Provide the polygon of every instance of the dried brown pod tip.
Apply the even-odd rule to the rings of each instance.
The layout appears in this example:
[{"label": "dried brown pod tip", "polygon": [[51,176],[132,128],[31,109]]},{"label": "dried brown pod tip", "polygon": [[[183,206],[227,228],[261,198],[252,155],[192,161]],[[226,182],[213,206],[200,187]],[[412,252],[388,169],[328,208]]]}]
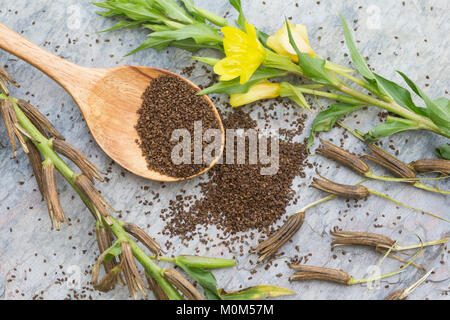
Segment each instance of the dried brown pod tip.
[{"label": "dried brown pod tip", "polygon": [[299,212],[291,216],[290,216],[286,223],[277,231],[267,239],[259,244],[254,248],[249,251],[252,253],[256,253],[260,256],[258,262],[265,261],[271,257],[300,229],[304,221],[304,212]]},{"label": "dried brown pod tip", "polygon": [[342,271],[333,269],[318,267],[301,265],[297,265],[291,264],[289,267],[297,272],[289,278],[289,281],[295,281],[318,280],[332,282],[344,285],[351,285],[352,277],[346,273]]},{"label": "dried brown pod tip", "polygon": [[94,178],[100,181],[103,181],[103,179],[100,175],[100,170],[82,153],[80,151],[64,140],[58,139],[54,139],[51,141],[54,151],[64,156],[73,162],[80,169],[83,174],[91,180],[91,182],[94,182]]},{"label": "dried brown pod tip", "polygon": [[364,232],[339,231],[335,230],[330,232],[334,238],[331,245],[333,248],[337,246],[350,245],[360,245],[376,247],[381,246],[386,248],[390,248],[394,246],[396,242],[388,237],[379,234]]},{"label": "dried brown pod tip", "polygon": [[445,175],[450,175],[450,160],[440,159],[424,159],[416,161],[410,163],[409,166],[415,171],[420,173],[424,173],[439,172]]},{"label": "dried brown pod tip", "polygon": [[355,199],[361,199],[367,197],[371,194],[370,190],[363,186],[359,185],[345,185],[336,183],[324,178],[318,179],[320,178],[313,178],[313,182],[310,186],[320,190],[332,194],[336,195],[340,197]]},{"label": "dried brown pod tip", "polygon": [[29,140],[27,140],[26,143],[29,151],[27,154],[36,180],[38,185],[39,190],[43,198],[44,197],[45,198],[43,182],[43,175],[42,158],[41,154],[35,145]]},{"label": "dried brown pod tip", "polygon": [[137,298],[138,289],[142,296],[146,296],[146,292],[144,291],[145,285],[144,281],[140,274],[135,261],[130,244],[124,240],[121,244],[122,252],[120,256],[120,264],[123,265],[123,270],[125,281],[127,284],[130,293],[136,300]]},{"label": "dried brown pod tip", "polygon": [[181,292],[188,300],[204,300],[204,298],[201,294],[186,278],[176,271],[172,269],[164,269],[162,273],[165,279]]},{"label": "dried brown pod tip", "polygon": [[[367,144],[371,152],[374,156],[367,155],[363,155],[363,157],[368,159],[380,165],[391,172],[396,176],[400,178],[407,179],[415,179],[416,175],[414,171],[406,164],[391,155],[385,151],[381,148],[373,144]],[[412,181],[411,183],[413,184],[416,182]]]},{"label": "dried brown pod tip", "polygon": [[0,101],[0,113],[4,121],[8,137],[14,153],[14,158],[17,154],[17,148],[16,137],[19,142],[25,153],[29,152],[24,138],[22,134],[26,134],[26,132],[19,124],[16,112],[14,108],[14,104],[9,100],[5,99]]},{"label": "dried brown pod tip", "polygon": [[405,300],[406,298],[406,296],[404,296],[404,290],[397,290],[386,296],[384,300]]},{"label": "dried brown pod tip", "polygon": [[127,233],[128,233],[134,237],[138,240],[152,252],[153,254],[158,255],[162,252],[162,249],[160,245],[151,237],[143,230],[139,227],[135,225],[130,223],[126,223],[123,227]]},{"label": "dried brown pod tip", "polygon": [[[108,229],[104,227],[100,224],[96,229],[96,235],[98,246],[101,254],[102,253],[104,252],[113,245],[114,237],[113,233]],[[118,265],[117,261],[115,257],[114,257],[109,261],[104,261],[103,263],[106,273],[110,272]],[[120,279],[121,284],[122,283],[122,279]]]},{"label": "dried brown pod tip", "polygon": [[404,300],[419,286],[432,274],[433,270],[434,269],[431,269],[418,280],[413,284],[407,288],[402,290],[397,290],[388,295],[384,300]]},{"label": "dried brown pod tip", "polygon": [[146,273],[146,277],[149,287],[149,288],[154,294],[156,300],[169,300],[168,296],[167,295],[156,280],[154,280],[151,276]]},{"label": "dried brown pod tip", "polygon": [[[95,289],[103,292],[107,292],[113,290],[115,286],[120,279],[120,275],[123,270],[123,266],[122,264],[115,266],[111,269],[106,271],[106,274],[99,282],[99,277],[102,263],[105,267],[106,262],[105,260],[107,253],[105,250],[98,258],[96,263],[93,268],[92,273],[92,277],[91,281]],[[105,269],[106,270],[106,266]]]},{"label": "dried brown pod tip", "polygon": [[64,138],[48,119],[43,115],[33,106],[28,102],[18,98],[17,105],[38,130],[47,138],[48,138],[47,132],[52,137],[60,139],[64,139]]},{"label": "dried brown pod tip", "polygon": [[44,197],[47,203],[48,210],[51,221],[56,230],[60,230],[61,222],[64,222],[66,219],[62,207],[60,203],[58,192],[56,187],[55,172],[55,168],[52,162],[46,160],[43,164],[43,174],[42,178],[44,194]]},{"label": "dried brown pod tip", "polygon": [[[11,84],[17,87],[18,87],[18,85],[14,80],[6,71],[3,67],[0,66],[0,89],[7,95],[9,95],[9,91],[7,87],[8,84]],[[1,94],[1,90],[0,92]]]},{"label": "dried brown pod tip", "polygon": [[365,175],[371,171],[368,165],[362,160],[358,157],[341,148],[338,147],[320,138],[322,145],[316,149],[316,153],[323,155],[328,158],[332,159],[340,163],[357,172],[362,175]]},{"label": "dried brown pod tip", "polygon": [[89,178],[82,174],[76,176],[74,180],[75,185],[88,199],[92,204],[96,212],[97,218],[100,222],[102,217],[110,226],[112,223],[108,211],[109,205],[100,194],[94,186],[92,182]]}]

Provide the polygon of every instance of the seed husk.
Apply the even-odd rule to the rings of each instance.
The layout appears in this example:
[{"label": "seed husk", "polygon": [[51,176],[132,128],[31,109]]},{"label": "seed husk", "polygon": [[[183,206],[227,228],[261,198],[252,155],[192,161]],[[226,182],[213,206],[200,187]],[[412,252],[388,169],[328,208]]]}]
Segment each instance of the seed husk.
[{"label": "seed husk", "polygon": [[27,147],[29,152],[27,153],[36,181],[38,185],[39,190],[42,196],[45,197],[44,192],[43,180],[43,176],[42,157],[40,152],[37,148],[30,140],[26,140]]},{"label": "seed husk", "polygon": [[56,186],[55,168],[52,162],[45,161],[43,164],[43,185],[45,192],[45,196],[44,196],[46,200],[50,218],[52,222],[52,226],[55,226],[55,230],[60,230],[61,222],[64,222],[66,219],[62,207],[60,203],[58,192]]},{"label": "seed husk", "polygon": [[[104,261],[108,252],[104,251],[99,257],[92,271],[92,277],[91,281],[95,289],[105,293],[114,289],[116,284],[120,279],[120,275],[122,271],[122,264],[114,267],[111,270],[107,271],[105,276],[99,282],[98,280],[100,272],[101,266],[103,263],[104,267],[107,262]],[[106,270],[106,266],[105,269]]]},{"label": "seed husk", "polygon": [[8,100],[1,100],[0,103],[0,109],[1,113],[6,129],[9,140],[14,153],[14,157],[16,157],[17,153],[17,144],[15,138],[14,124],[11,118],[11,114],[10,110],[14,108],[12,103]]},{"label": "seed husk", "polygon": [[445,175],[450,175],[450,160],[440,159],[422,159],[410,163],[409,166],[415,171],[419,173],[426,173],[439,172]]},{"label": "seed husk", "polygon": [[125,230],[125,231],[132,235],[134,237],[138,240],[152,252],[153,254],[158,255],[162,252],[162,249],[158,243],[143,230],[137,226],[133,224],[129,223],[127,223],[123,226]]},{"label": "seed husk", "polygon": [[404,296],[404,290],[397,290],[386,296],[384,300],[405,300],[406,298],[406,296]]},{"label": "seed husk", "polygon": [[316,148],[316,153],[322,154],[326,157],[334,160],[340,163],[357,172],[362,175],[365,175],[371,171],[368,165],[362,160],[358,157],[341,148],[338,147],[320,138],[322,144],[317,150]]},{"label": "seed husk", "polygon": [[[109,218],[108,206],[106,202],[95,187],[90,179],[84,175],[82,174],[76,176],[74,181],[75,185],[90,201],[94,207],[97,213],[101,215],[110,226],[112,223],[110,217]],[[101,217],[97,217],[100,221],[101,221]]]},{"label": "seed husk", "polygon": [[[415,179],[416,175],[414,171],[406,164],[391,155],[385,151],[381,148],[373,144],[367,144],[369,148],[374,156],[367,155],[363,155],[363,157],[368,159],[380,165],[391,172],[396,176],[400,178],[409,179]],[[416,182],[412,181],[411,184],[413,184]]]},{"label": "seed husk", "polygon": [[151,276],[146,273],[146,277],[149,287],[149,289],[153,292],[156,299],[157,300],[169,300],[167,295],[156,280],[154,280]]},{"label": "seed husk", "polygon": [[42,134],[48,138],[47,132],[52,137],[64,140],[64,138],[48,119],[43,115],[33,106],[25,100],[19,99],[17,104],[22,111],[36,127]]},{"label": "seed husk", "polygon": [[[96,233],[97,241],[100,252],[101,253],[105,252],[106,250],[110,248],[113,244],[114,237],[112,232],[108,229],[104,227],[99,223],[100,224],[96,229]],[[117,266],[117,261],[115,257],[113,257],[110,261],[104,262],[103,263],[106,273],[107,273],[111,272],[113,268]]]},{"label": "seed husk", "polygon": [[320,178],[313,178],[313,182],[310,186],[320,190],[332,194],[336,195],[340,197],[355,199],[361,199],[369,196],[371,193],[369,189],[363,186],[359,185],[345,185],[336,183],[324,178],[318,179]]},{"label": "seed husk", "polygon": [[94,178],[100,181],[104,181],[102,177],[100,176],[99,172],[101,172],[86,156],[77,149],[70,144],[64,140],[58,139],[52,139],[52,145],[53,149],[58,153],[64,156],[73,162],[90,181],[94,184]]},{"label": "seed husk", "polygon": [[121,242],[122,252],[120,256],[121,264],[123,263],[123,269],[125,280],[127,284],[130,294],[137,300],[137,295],[138,289],[142,296],[146,296],[146,292],[144,291],[145,285],[144,281],[141,276],[137,268],[132,251],[131,247],[129,243],[125,241]]},{"label": "seed husk", "polygon": [[249,252],[256,253],[260,256],[257,262],[261,262],[267,260],[273,256],[294,234],[300,229],[304,221],[304,212],[299,212],[289,217],[288,221],[277,231],[267,239],[259,244]]},{"label": "seed husk", "polygon": [[318,280],[332,282],[345,285],[350,285],[353,278],[349,275],[341,270],[337,270],[328,268],[316,267],[312,266],[298,265],[291,264],[289,267],[297,272],[289,278],[289,281],[295,281]]},{"label": "seed husk", "polygon": [[164,278],[176,288],[189,300],[204,300],[204,298],[198,290],[183,276],[175,270],[171,269],[164,269],[163,274]]},{"label": "seed husk", "polygon": [[335,237],[332,242],[331,246],[333,247],[347,245],[359,245],[376,247],[381,246],[389,248],[395,245],[396,242],[388,237],[379,234],[364,232],[338,231],[335,230],[330,233]]}]

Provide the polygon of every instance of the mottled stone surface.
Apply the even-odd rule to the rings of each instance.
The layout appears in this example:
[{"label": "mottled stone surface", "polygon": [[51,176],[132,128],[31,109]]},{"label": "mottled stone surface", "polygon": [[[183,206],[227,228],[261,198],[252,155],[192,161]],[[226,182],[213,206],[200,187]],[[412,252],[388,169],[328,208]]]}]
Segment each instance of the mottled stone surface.
[{"label": "mottled stone surface", "polygon": [[[449,83],[449,1],[405,0],[298,1],[298,8],[295,0],[242,1],[250,21],[268,33],[273,33],[282,25],[283,15],[292,16],[294,22],[308,25],[312,45],[319,54],[343,65],[349,62],[338,15],[339,10],[350,23],[363,55],[370,57],[369,64],[386,77],[401,79],[393,73],[396,69],[404,71],[433,98],[448,96]],[[21,151],[15,160],[9,147],[0,147],[0,299],[30,299],[38,296],[47,299],[81,298],[108,299],[125,299],[129,295],[124,287],[102,295],[91,290],[89,272],[98,252],[93,233],[93,219],[74,192],[62,179],[58,178],[61,200],[72,225],[58,232],[51,231],[45,204],[38,193],[26,157]],[[215,271],[219,285],[227,290],[264,283],[285,286],[298,294],[287,299],[381,299],[394,290],[406,287],[420,277],[421,273],[412,267],[401,274],[381,281],[379,289],[370,290],[361,285],[345,288],[322,282],[289,283],[287,279],[291,272],[284,263],[293,255],[308,256],[307,264],[341,269],[358,278],[364,277],[369,266],[376,265],[382,257],[371,249],[349,247],[330,250],[330,228],[337,226],[347,230],[377,232],[408,243],[418,242],[414,234],[427,241],[449,236],[448,224],[401,207],[379,198],[371,198],[356,208],[353,202],[335,200],[308,211],[302,230],[283,249],[286,255],[275,261],[269,271],[258,265],[256,274],[249,274],[254,267],[248,261],[257,259],[247,253],[242,257],[237,250],[238,268]],[[159,67],[180,73],[182,68],[191,64],[189,53],[176,49],[160,51],[147,50],[128,57],[122,57],[145,39],[146,32],[141,30],[124,30],[99,34],[94,33],[113,24],[112,20],[99,20],[90,1],[55,0],[18,1],[0,0],[0,21],[40,46],[75,63],[90,67],[109,67],[123,64]],[[79,111],[70,96],[56,83],[31,66],[4,52],[0,52],[0,62],[22,86],[11,90],[13,95],[28,99],[40,109],[72,143],[102,168],[107,168],[111,162],[93,141]],[[162,244],[168,240],[158,233],[164,225],[158,214],[182,188],[194,193],[195,181],[163,185],[136,177],[113,164],[108,183],[98,185],[102,192],[115,208],[124,212],[124,219],[142,226]],[[410,296],[415,299],[448,299],[449,282],[448,247],[440,246],[426,249],[416,261],[427,268],[435,268],[435,273]],[[367,185],[409,204],[449,217],[450,198],[414,189],[408,185],[368,182]],[[434,156],[433,148],[446,140],[431,133],[407,132],[385,139],[385,145],[395,145],[401,159],[405,161]],[[361,179],[351,172],[321,157],[312,155],[309,160],[320,164],[321,174],[343,183],[355,183]],[[292,213],[310,201],[324,196],[319,192],[298,184],[310,182],[309,178],[294,181],[294,189],[299,202],[286,208],[286,213]],[[364,130],[376,124],[378,110],[370,108],[345,119],[345,125]],[[204,245],[193,242],[188,248],[180,245],[169,254],[194,254],[197,246],[200,254],[234,256],[221,246],[207,251]],[[233,10],[226,0],[214,1],[201,0],[199,4],[221,14]],[[152,198],[143,186],[161,194],[161,201],[145,208],[139,201]],[[287,120],[294,120],[293,112],[282,113],[282,105],[276,107],[281,119],[270,123],[275,129]],[[362,145],[350,136],[344,146],[355,152],[363,152]],[[190,79],[197,83],[207,83],[207,75],[198,67]],[[380,268],[383,273],[397,269],[401,263],[387,259]],[[343,130],[335,129],[322,138],[341,139]],[[80,287],[70,288],[67,279],[79,275]],[[0,141],[7,146],[5,128],[0,124]],[[450,183],[442,182],[439,186],[450,190]]]}]

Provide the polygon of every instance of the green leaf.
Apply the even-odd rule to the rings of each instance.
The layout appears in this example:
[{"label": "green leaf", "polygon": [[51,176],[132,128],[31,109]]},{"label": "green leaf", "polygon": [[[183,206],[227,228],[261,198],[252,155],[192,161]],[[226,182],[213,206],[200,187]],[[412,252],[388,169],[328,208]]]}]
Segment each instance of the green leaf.
[{"label": "green leaf", "polygon": [[193,0],[180,0],[184,5],[190,14],[194,16],[198,22],[202,22],[202,23],[206,22],[205,18],[198,14],[195,9],[194,2]]},{"label": "green leaf", "polygon": [[337,86],[339,83],[338,79],[326,70],[325,66],[327,61],[317,57],[313,57],[306,53],[302,53],[298,48],[293,38],[289,23],[286,18],[286,25],[288,33],[290,43],[296,52],[299,58],[299,63],[298,63],[302,70],[304,75],[310,79],[314,81],[319,83],[333,86]]},{"label": "green leaf", "polygon": [[192,56],[191,58],[198,61],[211,66],[215,66],[220,60],[220,59],[208,57],[202,57]]},{"label": "green leaf", "polygon": [[221,297],[225,300],[258,300],[275,297],[289,295],[295,295],[295,293],[288,289],[277,286],[265,285],[259,285],[257,286],[251,287],[241,290],[234,292],[228,293],[221,289],[220,292]]},{"label": "green leaf", "polygon": [[382,86],[391,98],[392,98],[400,105],[411,110],[417,114],[427,117],[427,110],[423,108],[417,107],[412,100],[410,92],[404,88],[397,84],[375,73],[374,75],[376,79]]},{"label": "green leaf", "polygon": [[236,261],[233,259],[211,258],[207,257],[195,256],[186,255],[176,256],[176,262],[178,262],[186,265],[192,267],[211,269],[218,268],[231,267],[236,265]]},{"label": "green leaf", "polygon": [[205,270],[201,268],[193,267],[187,265],[180,262],[175,263],[184,270],[189,276],[200,284],[204,290],[205,295],[208,300],[221,300],[221,296],[219,294],[217,287],[217,281],[211,271]]},{"label": "green leaf", "polygon": [[142,21],[146,21],[155,23],[163,23],[168,18],[156,8],[152,8],[142,4],[136,4],[128,2],[117,2],[117,1],[111,4],[113,11],[124,15],[133,20]]},{"label": "green leaf", "polygon": [[153,31],[169,31],[174,29],[166,25],[154,24],[143,24],[142,27],[145,28],[149,29]]},{"label": "green leaf", "polygon": [[286,72],[271,68],[260,68],[252,75],[248,82],[242,85],[238,78],[228,81],[223,81],[219,82],[214,85],[199,92],[199,95],[204,95],[214,93],[236,94],[247,93],[251,86],[263,80],[284,76],[288,73]]},{"label": "green leaf", "polygon": [[290,99],[296,103],[300,106],[306,108],[310,111],[312,111],[311,110],[304,96],[299,87],[294,86],[287,82],[283,82],[281,83],[280,84],[280,97],[286,97]]},{"label": "green leaf", "polygon": [[198,15],[202,16],[203,17],[210,22],[215,25],[221,27],[228,26],[229,24],[228,20],[227,20],[221,16],[215,14],[207,10],[202,8],[194,7],[194,8]]},{"label": "green leaf", "polygon": [[168,31],[163,31],[155,32],[150,35],[152,37],[164,38],[173,40],[174,41],[182,40],[190,38],[194,39],[197,44],[213,44],[222,42],[222,38],[216,29],[208,25],[200,23],[194,23],[194,24],[186,26],[180,29]]},{"label": "green leaf", "polygon": [[436,148],[435,151],[438,156],[443,159],[450,160],[450,144],[446,143],[448,144],[444,144]]},{"label": "green leaf", "polygon": [[365,106],[359,105],[355,105],[343,103],[340,103],[331,105],[328,109],[320,112],[313,121],[308,140],[307,150],[308,150],[314,141],[314,134],[317,132],[326,132],[332,129],[336,122],[342,117],[354,111],[364,107]]},{"label": "green leaf", "polygon": [[112,31],[123,28],[133,28],[137,27],[143,22],[139,21],[136,21],[122,20],[118,22],[117,22],[113,27],[99,31],[97,32],[100,33]]},{"label": "green leaf", "polygon": [[429,112],[429,117],[433,122],[445,135],[450,135],[450,101],[445,98],[441,98],[433,101],[410,79],[403,73],[399,71],[397,71],[404,79],[406,83],[410,86],[413,91],[423,99],[426,105]]},{"label": "green leaf", "polygon": [[106,250],[106,252],[107,252],[105,257],[104,262],[108,262],[112,260],[115,257],[119,256],[122,252],[122,250],[120,242],[116,241],[111,247]]},{"label": "green leaf", "polygon": [[393,117],[389,116],[384,123],[379,125],[372,131],[363,136],[368,142],[374,142],[379,139],[397,133],[410,130],[418,130],[421,128],[415,122],[401,118]]},{"label": "green leaf", "polygon": [[363,77],[367,78],[365,79],[376,80],[374,75],[367,65],[365,59],[362,57],[357,48],[350,30],[345,19],[341,13],[340,16],[343,25],[344,33],[345,38],[348,49],[349,49],[352,60],[355,67]]},{"label": "green leaf", "polygon": [[245,31],[245,27],[246,21],[245,15],[244,15],[242,7],[241,2],[240,0],[229,0],[230,4],[238,11],[239,15],[238,20],[237,18],[236,22],[240,29],[241,29],[244,31]]},{"label": "green leaf", "polygon": [[177,20],[177,21],[189,24],[194,23],[194,21],[182,7],[177,4],[175,0],[154,0],[155,5],[161,9],[166,15],[173,19]]},{"label": "green leaf", "polygon": [[198,50],[207,48],[214,49],[221,51],[223,51],[223,47],[219,44],[198,44],[192,39],[185,39],[183,40],[175,41],[170,44],[171,46],[179,48],[187,51],[194,52],[198,51]]}]

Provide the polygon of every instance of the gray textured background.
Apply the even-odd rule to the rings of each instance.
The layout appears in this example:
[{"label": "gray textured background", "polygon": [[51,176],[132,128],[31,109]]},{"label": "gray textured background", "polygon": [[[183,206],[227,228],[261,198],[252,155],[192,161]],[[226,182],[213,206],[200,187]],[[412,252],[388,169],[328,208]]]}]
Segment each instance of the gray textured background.
[{"label": "gray textured background", "polygon": [[[385,76],[393,78],[395,69],[404,71],[433,98],[448,96],[449,82],[449,4],[447,0],[312,1],[308,0],[294,1],[243,1],[249,21],[270,34],[281,26],[284,14],[293,17],[293,23],[305,23],[309,28],[311,42],[316,52],[341,64],[348,63],[338,12],[342,12],[356,32],[362,54],[370,57],[369,64]],[[68,185],[59,179],[61,199],[67,215],[72,221],[72,227],[64,226],[60,232],[51,231],[45,204],[38,193],[33,191],[36,187],[26,156],[21,151],[14,161],[9,146],[0,148],[0,299],[30,299],[34,297],[49,299],[62,299],[67,297],[121,299],[129,297],[126,288],[117,288],[112,292],[100,295],[91,289],[89,272],[98,252],[92,231],[94,226],[90,214]],[[379,289],[371,290],[361,285],[345,288],[330,284],[317,282],[289,283],[287,279],[291,272],[284,262],[294,251],[294,245],[300,245],[300,255],[309,257],[308,264],[342,269],[358,278],[364,277],[368,267],[377,263],[381,257],[368,248],[346,248],[330,251],[330,227],[337,225],[347,230],[378,232],[407,243],[416,242],[415,233],[425,240],[433,240],[449,235],[448,224],[394,205],[384,200],[371,198],[360,208],[352,208],[345,213],[338,213],[347,209],[345,201],[336,200],[309,211],[301,231],[283,249],[286,255],[267,271],[261,265],[253,276],[249,259],[255,260],[255,256],[238,257],[238,268],[215,272],[220,287],[231,290],[258,284],[279,284],[297,292],[291,299],[380,299],[396,289],[406,287],[421,275],[416,269],[410,268],[400,275],[382,281]],[[0,0],[0,21],[35,43],[75,63],[95,67],[108,67],[122,64],[152,66],[179,72],[191,63],[189,53],[169,48],[168,53],[148,50],[129,57],[122,56],[145,39],[145,32],[124,30],[103,34],[94,33],[113,24],[112,20],[98,20],[93,6],[87,1],[63,0],[44,0],[32,1]],[[0,62],[22,86],[11,91],[13,95],[31,100],[75,146],[88,156],[101,168],[107,168],[110,161],[92,140],[79,111],[70,96],[53,81],[34,68],[6,53],[0,51]],[[194,194],[196,181],[170,184],[163,190],[160,183],[152,183],[126,172],[117,165],[113,165],[109,183],[98,186],[116,209],[130,211],[124,218],[144,227],[163,244],[167,239],[158,233],[164,225],[158,214],[182,187]],[[448,299],[449,284],[448,245],[425,249],[417,261],[427,268],[435,268],[435,273],[410,298]],[[409,186],[369,182],[370,186],[409,204],[449,217],[450,198],[414,189]],[[395,135],[392,139],[404,161],[433,156],[433,148],[446,140],[430,133],[414,132]],[[322,174],[342,183],[355,183],[360,178],[346,169],[336,169],[336,164],[312,155],[309,160],[323,164]],[[346,124],[354,128],[367,129],[374,124],[378,110],[370,109],[346,120]],[[324,196],[317,191],[304,187],[294,187],[300,202],[285,209],[289,213],[294,212],[309,201]],[[201,0],[198,4],[220,14],[233,10],[226,0],[214,1]],[[150,207],[140,205],[139,200],[152,198],[141,186],[147,186],[161,194],[161,201]],[[199,244],[200,254],[233,256],[221,247],[209,251]],[[66,278],[77,274],[81,270],[81,288],[69,288]],[[362,145],[350,137],[344,144],[354,152],[362,152]],[[190,79],[200,84],[206,82],[206,74],[199,68]],[[180,246],[170,254],[192,254],[197,244],[193,243],[189,248]],[[382,264],[382,273],[399,268],[400,263],[388,260]],[[286,115],[270,124],[276,129],[284,119],[294,120],[293,116]],[[335,129],[322,137],[341,137],[343,130]],[[0,125],[0,140],[7,146],[5,129]],[[440,187],[450,190],[450,183],[442,182]],[[298,178],[293,185],[309,181]],[[275,276],[280,273],[285,274],[280,279]],[[376,229],[376,223],[384,226]],[[152,215],[143,215],[150,210]]]}]

